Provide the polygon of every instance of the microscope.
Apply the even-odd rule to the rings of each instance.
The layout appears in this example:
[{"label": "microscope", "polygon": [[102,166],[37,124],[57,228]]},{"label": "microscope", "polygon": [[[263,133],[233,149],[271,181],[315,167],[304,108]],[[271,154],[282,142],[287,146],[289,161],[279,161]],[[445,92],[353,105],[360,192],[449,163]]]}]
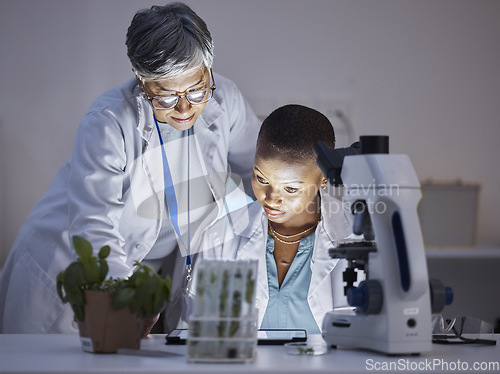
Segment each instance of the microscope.
[{"label": "microscope", "polygon": [[[360,239],[335,242],[329,252],[330,258],[346,258],[348,265],[343,275],[345,295],[351,308],[334,309],[326,314],[322,328],[323,339],[332,347],[342,346],[372,350],[392,355],[415,355],[432,350],[432,313],[437,313],[452,301],[452,291],[437,280],[429,281],[424,245],[417,210],[421,196],[420,183],[408,156],[404,155],[389,154],[389,138],[385,136],[361,136],[360,141],[347,148],[329,149],[320,141],[314,146],[318,165],[332,185],[344,187],[344,203],[349,204],[353,217],[353,231]],[[357,282],[358,269],[366,275],[363,281]]]}]

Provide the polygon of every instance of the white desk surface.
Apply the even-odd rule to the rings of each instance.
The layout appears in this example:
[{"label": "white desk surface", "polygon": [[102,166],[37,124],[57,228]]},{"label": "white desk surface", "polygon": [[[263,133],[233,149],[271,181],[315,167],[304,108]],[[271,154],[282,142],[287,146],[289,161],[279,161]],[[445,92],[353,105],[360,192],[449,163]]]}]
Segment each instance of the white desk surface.
[{"label": "white desk surface", "polygon": [[[208,374],[231,373],[238,374],[243,373],[330,373],[405,372],[414,373],[431,372],[448,373],[500,373],[500,335],[496,335],[497,346],[443,345],[433,344],[432,352],[423,353],[419,356],[387,356],[379,353],[350,349],[338,349],[321,356],[295,356],[287,355],[283,346],[258,346],[256,361],[248,364],[210,364],[188,363],[185,354],[186,346],[165,345],[165,335],[152,335],[147,339],[142,341],[142,349],[151,349],[181,353],[182,355],[174,357],[148,357],[114,354],[95,354],[82,352],[78,335],[17,335],[0,334],[0,373],[170,373],[201,373]],[[383,370],[386,365],[392,365],[396,370]],[[321,339],[319,335],[310,338]],[[480,365],[479,369],[473,365]]]}]

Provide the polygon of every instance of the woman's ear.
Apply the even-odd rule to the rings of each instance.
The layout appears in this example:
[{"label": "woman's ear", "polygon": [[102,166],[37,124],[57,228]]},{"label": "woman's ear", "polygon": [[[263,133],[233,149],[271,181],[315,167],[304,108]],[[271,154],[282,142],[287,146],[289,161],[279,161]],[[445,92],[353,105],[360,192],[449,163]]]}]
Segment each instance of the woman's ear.
[{"label": "woman's ear", "polygon": [[328,180],[325,178],[323,178],[321,185],[321,189],[325,190],[327,186]]},{"label": "woman's ear", "polygon": [[143,95],[146,95],[144,88],[144,83],[141,79],[137,74],[135,74],[136,78],[137,81],[141,92],[142,92]]}]

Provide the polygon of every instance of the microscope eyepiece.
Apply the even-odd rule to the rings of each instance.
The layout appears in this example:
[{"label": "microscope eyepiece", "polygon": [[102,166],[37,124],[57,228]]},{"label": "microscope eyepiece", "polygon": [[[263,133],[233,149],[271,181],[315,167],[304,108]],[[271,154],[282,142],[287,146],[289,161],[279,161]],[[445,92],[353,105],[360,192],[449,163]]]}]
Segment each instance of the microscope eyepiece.
[{"label": "microscope eyepiece", "polygon": [[360,136],[360,148],[361,154],[389,154],[389,136],[377,135],[375,136]]}]

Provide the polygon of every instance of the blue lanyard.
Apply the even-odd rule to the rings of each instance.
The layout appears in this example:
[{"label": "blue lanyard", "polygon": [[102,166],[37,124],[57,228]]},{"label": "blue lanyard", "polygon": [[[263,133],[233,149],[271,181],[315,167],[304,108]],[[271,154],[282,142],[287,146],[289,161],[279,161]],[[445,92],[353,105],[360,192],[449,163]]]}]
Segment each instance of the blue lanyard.
[{"label": "blue lanyard", "polygon": [[178,223],[178,213],[177,200],[169,166],[164,147],[164,144],[156,117],[153,115],[157,130],[161,146],[164,175],[164,181],[165,195],[172,224],[176,233],[187,251],[186,264],[188,271],[188,280],[189,280],[191,268],[190,243],[190,191],[189,170],[190,162],[189,158],[190,156],[189,139],[190,133],[192,128],[188,129],[188,158],[187,162],[188,168],[188,178],[187,183],[188,189],[187,193],[188,209],[187,208],[188,220],[188,245],[185,244],[181,235]]}]

